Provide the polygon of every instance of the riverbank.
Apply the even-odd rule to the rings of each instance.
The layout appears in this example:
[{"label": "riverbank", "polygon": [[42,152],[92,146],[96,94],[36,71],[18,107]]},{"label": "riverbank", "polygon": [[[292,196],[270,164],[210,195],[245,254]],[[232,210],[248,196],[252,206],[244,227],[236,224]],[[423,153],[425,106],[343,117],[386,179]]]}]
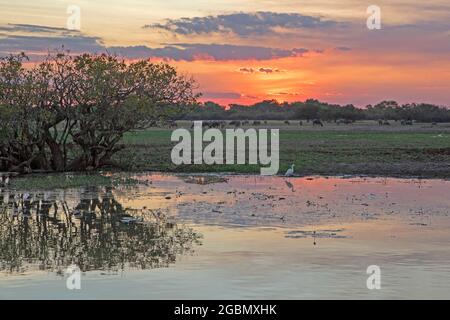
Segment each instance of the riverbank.
[{"label": "riverbank", "polygon": [[[394,122],[389,126],[379,126],[371,122],[359,122],[349,125],[325,124],[324,128],[313,127],[312,124],[305,123],[301,126],[296,122],[287,125],[280,121],[270,121],[266,124],[257,128],[280,128],[280,167],[278,175],[283,175],[291,164],[295,164],[295,175],[300,177],[317,175],[328,176],[357,176],[436,179],[450,179],[450,124],[441,124],[434,126],[427,124],[416,124],[412,126],[404,126]],[[108,178],[104,178],[102,172],[123,172],[124,174],[136,172],[197,173],[238,174],[260,174],[260,165],[173,165],[170,155],[174,144],[170,141],[172,130],[159,128],[127,133],[120,143],[126,148],[114,156],[114,160],[119,166],[85,174],[68,174],[74,179],[67,180],[67,174],[55,175],[46,173],[24,176],[13,179],[17,187],[25,186],[55,188],[74,187],[86,185],[103,185],[111,183]],[[190,122],[180,121],[177,126],[190,129]]]}]

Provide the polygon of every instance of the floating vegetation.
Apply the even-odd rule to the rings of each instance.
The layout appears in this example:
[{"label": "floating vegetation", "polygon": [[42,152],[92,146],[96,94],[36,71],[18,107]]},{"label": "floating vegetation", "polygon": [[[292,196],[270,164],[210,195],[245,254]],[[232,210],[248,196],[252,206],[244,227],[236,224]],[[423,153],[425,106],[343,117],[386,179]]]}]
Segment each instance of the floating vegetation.
[{"label": "floating vegetation", "polygon": [[301,230],[295,230],[286,232],[286,238],[332,238],[336,239],[349,238],[345,235],[337,234],[344,231],[344,229],[337,229],[335,230],[319,230],[315,231]]},{"label": "floating vegetation", "polygon": [[11,189],[22,190],[40,190],[63,189],[82,187],[104,186],[135,185],[139,183],[138,180],[128,177],[110,176],[98,174],[52,174],[48,175],[42,174],[37,175],[23,176],[12,179],[9,186]]},{"label": "floating vegetation", "polygon": [[225,183],[229,180],[228,179],[224,177],[215,175],[206,175],[202,176],[192,176],[184,177],[183,180],[184,182],[189,183],[195,184],[204,185],[219,183]]}]

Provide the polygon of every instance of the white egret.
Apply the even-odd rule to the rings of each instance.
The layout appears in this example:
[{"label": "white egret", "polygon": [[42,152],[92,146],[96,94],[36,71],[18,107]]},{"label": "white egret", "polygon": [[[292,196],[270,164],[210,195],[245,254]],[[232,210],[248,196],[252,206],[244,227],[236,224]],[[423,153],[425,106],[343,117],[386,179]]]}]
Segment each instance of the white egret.
[{"label": "white egret", "polygon": [[294,169],[295,165],[293,164],[292,163],[291,168],[288,169],[285,175],[285,176],[290,177],[294,175]]}]

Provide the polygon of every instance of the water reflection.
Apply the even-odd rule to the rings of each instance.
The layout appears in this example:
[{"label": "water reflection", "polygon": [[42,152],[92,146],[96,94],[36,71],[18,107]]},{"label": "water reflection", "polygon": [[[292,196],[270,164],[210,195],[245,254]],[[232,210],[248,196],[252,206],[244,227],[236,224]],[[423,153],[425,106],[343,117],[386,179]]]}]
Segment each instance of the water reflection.
[{"label": "water reflection", "polygon": [[[75,297],[91,299],[103,298],[108,299],[270,299],[275,296],[281,299],[354,298],[448,298],[450,283],[450,214],[449,181],[366,178],[347,179],[315,177],[297,178],[248,176],[202,177],[188,175],[140,174],[138,178],[144,182],[136,186],[119,186],[96,189],[83,188],[46,192],[16,192],[0,189],[0,299],[34,298],[41,299],[71,299],[75,296],[53,272],[32,272],[39,269],[62,272],[67,265],[77,264],[84,270],[109,270],[98,272],[87,272],[83,279],[83,289]],[[374,264],[382,268],[383,290],[366,290],[367,267]],[[125,277],[102,277],[97,273],[113,273],[126,268]],[[176,267],[147,271],[140,270],[170,265],[176,261]],[[180,226],[180,220],[196,230]],[[204,236],[200,247],[198,231]],[[196,256],[179,256],[191,253],[194,248]],[[10,276],[24,271],[27,276]]]},{"label": "water reflection", "polygon": [[3,203],[0,209],[0,271],[13,273],[37,270],[50,270],[62,275],[67,265],[76,264],[83,271],[100,270],[115,271],[131,268],[147,269],[165,267],[174,263],[179,255],[192,253],[195,246],[199,244],[201,236],[188,227],[179,225],[158,211],[144,209],[138,210],[125,208],[113,196],[112,188],[83,188],[74,198],[66,200],[59,195],[51,192],[20,193],[12,195],[3,192]]}]

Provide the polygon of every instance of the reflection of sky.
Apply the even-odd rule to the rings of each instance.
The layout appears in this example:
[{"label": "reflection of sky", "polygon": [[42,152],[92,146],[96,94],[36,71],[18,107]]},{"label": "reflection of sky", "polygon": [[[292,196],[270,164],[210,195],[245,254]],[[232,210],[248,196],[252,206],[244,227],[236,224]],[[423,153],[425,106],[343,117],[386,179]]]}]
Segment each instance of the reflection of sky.
[{"label": "reflection of sky", "polygon": [[[366,5],[357,0],[331,1],[304,0],[300,2],[292,0],[272,1],[247,0],[215,1],[196,0],[187,2],[179,0],[163,1],[124,0],[106,1],[76,1],[81,9],[81,33],[61,34],[61,30],[45,31],[40,28],[12,28],[12,23],[63,28],[67,25],[67,5],[74,5],[73,1],[63,0],[12,1],[0,0],[0,22],[0,54],[25,48],[32,54],[47,52],[47,47],[64,45],[74,51],[102,51],[107,47],[132,57],[154,55],[182,60],[171,62],[184,72],[193,74],[206,98],[223,103],[235,102],[248,103],[264,99],[273,99],[290,101],[317,98],[332,102],[364,105],[386,99],[394,99],[404,102],[428,102],[446,104],[449,100],[450,67],[448,57],[450,50],[450,4],[447,0],[419,1],[395,1],[381,0],[376,3],[382,8],[383,30],[370,32],[366,28]],[[143,26],[156,24],[163,26],[181,26],[196,33],[175,32],[162,28],[143,28]],[[288,24],[274,23],[278,14],[297,13]],[[263,7],[268,17],[256,23],[252,14]],[[261,70],[277,70],[277,72],[240,72],[240,70]],[[330,22],[311,25],[310,21],[317,18]],[[308,50],[303,54],[296,54],[292,49]],[[241,17],[233,19],[229,15],[243,13]],[[173,19],[169,24],[166,19]]]},{"label": "reflection of sky", "polygon": [[127,206],[138,208],[145,207],[166,210],[172,215],[197,223],[242,226],[297,226],[332,223],[336,220],[350,222],[384,219],[405,219],[412,224],[428,224],[432,218],[446,217],[450,201],[446,195],[449,189],[449,182],[433,180],[418,180],[354,178],[349,179],[329,178],[291,178],[248,176],[231,176],[226,183],[219,183],[202,185],[182,182],[187,176],[180,178],[167,175],[150,175],[149,178],[152,183],[150,187],[142,187],[132,197],[117,195],[118,199]]},{"label": "reflection of sky", "polygon": [[[97,272],[84,274],[82,278],[82,291],[72,292],[64,289],[64,280],[49,274],[42,273],[0,278],[0,298],[25,298],[94,299],[100,296],[104,299],[296,299],[329,299],[422,298],[449,298],[449,270],[448,228],[445,241],[439,243],[433,232],[415,227],[377,221],[341,225],[352,238],[342,239],[318,239],[315,247],[312,239],[287,239],[283,229],[235,229],[194,225],[194,229],[203,235],[202,246],[198,247],[193,255],[181,256],[176,264],[168,268],[145,271],[128,270],[117,274],[103,275]],[[382,291],[370,291],[366,289],[366,268],[373,264],[380,265],[382,272]],[[337,228],[334,224],[320,228]]]}]

